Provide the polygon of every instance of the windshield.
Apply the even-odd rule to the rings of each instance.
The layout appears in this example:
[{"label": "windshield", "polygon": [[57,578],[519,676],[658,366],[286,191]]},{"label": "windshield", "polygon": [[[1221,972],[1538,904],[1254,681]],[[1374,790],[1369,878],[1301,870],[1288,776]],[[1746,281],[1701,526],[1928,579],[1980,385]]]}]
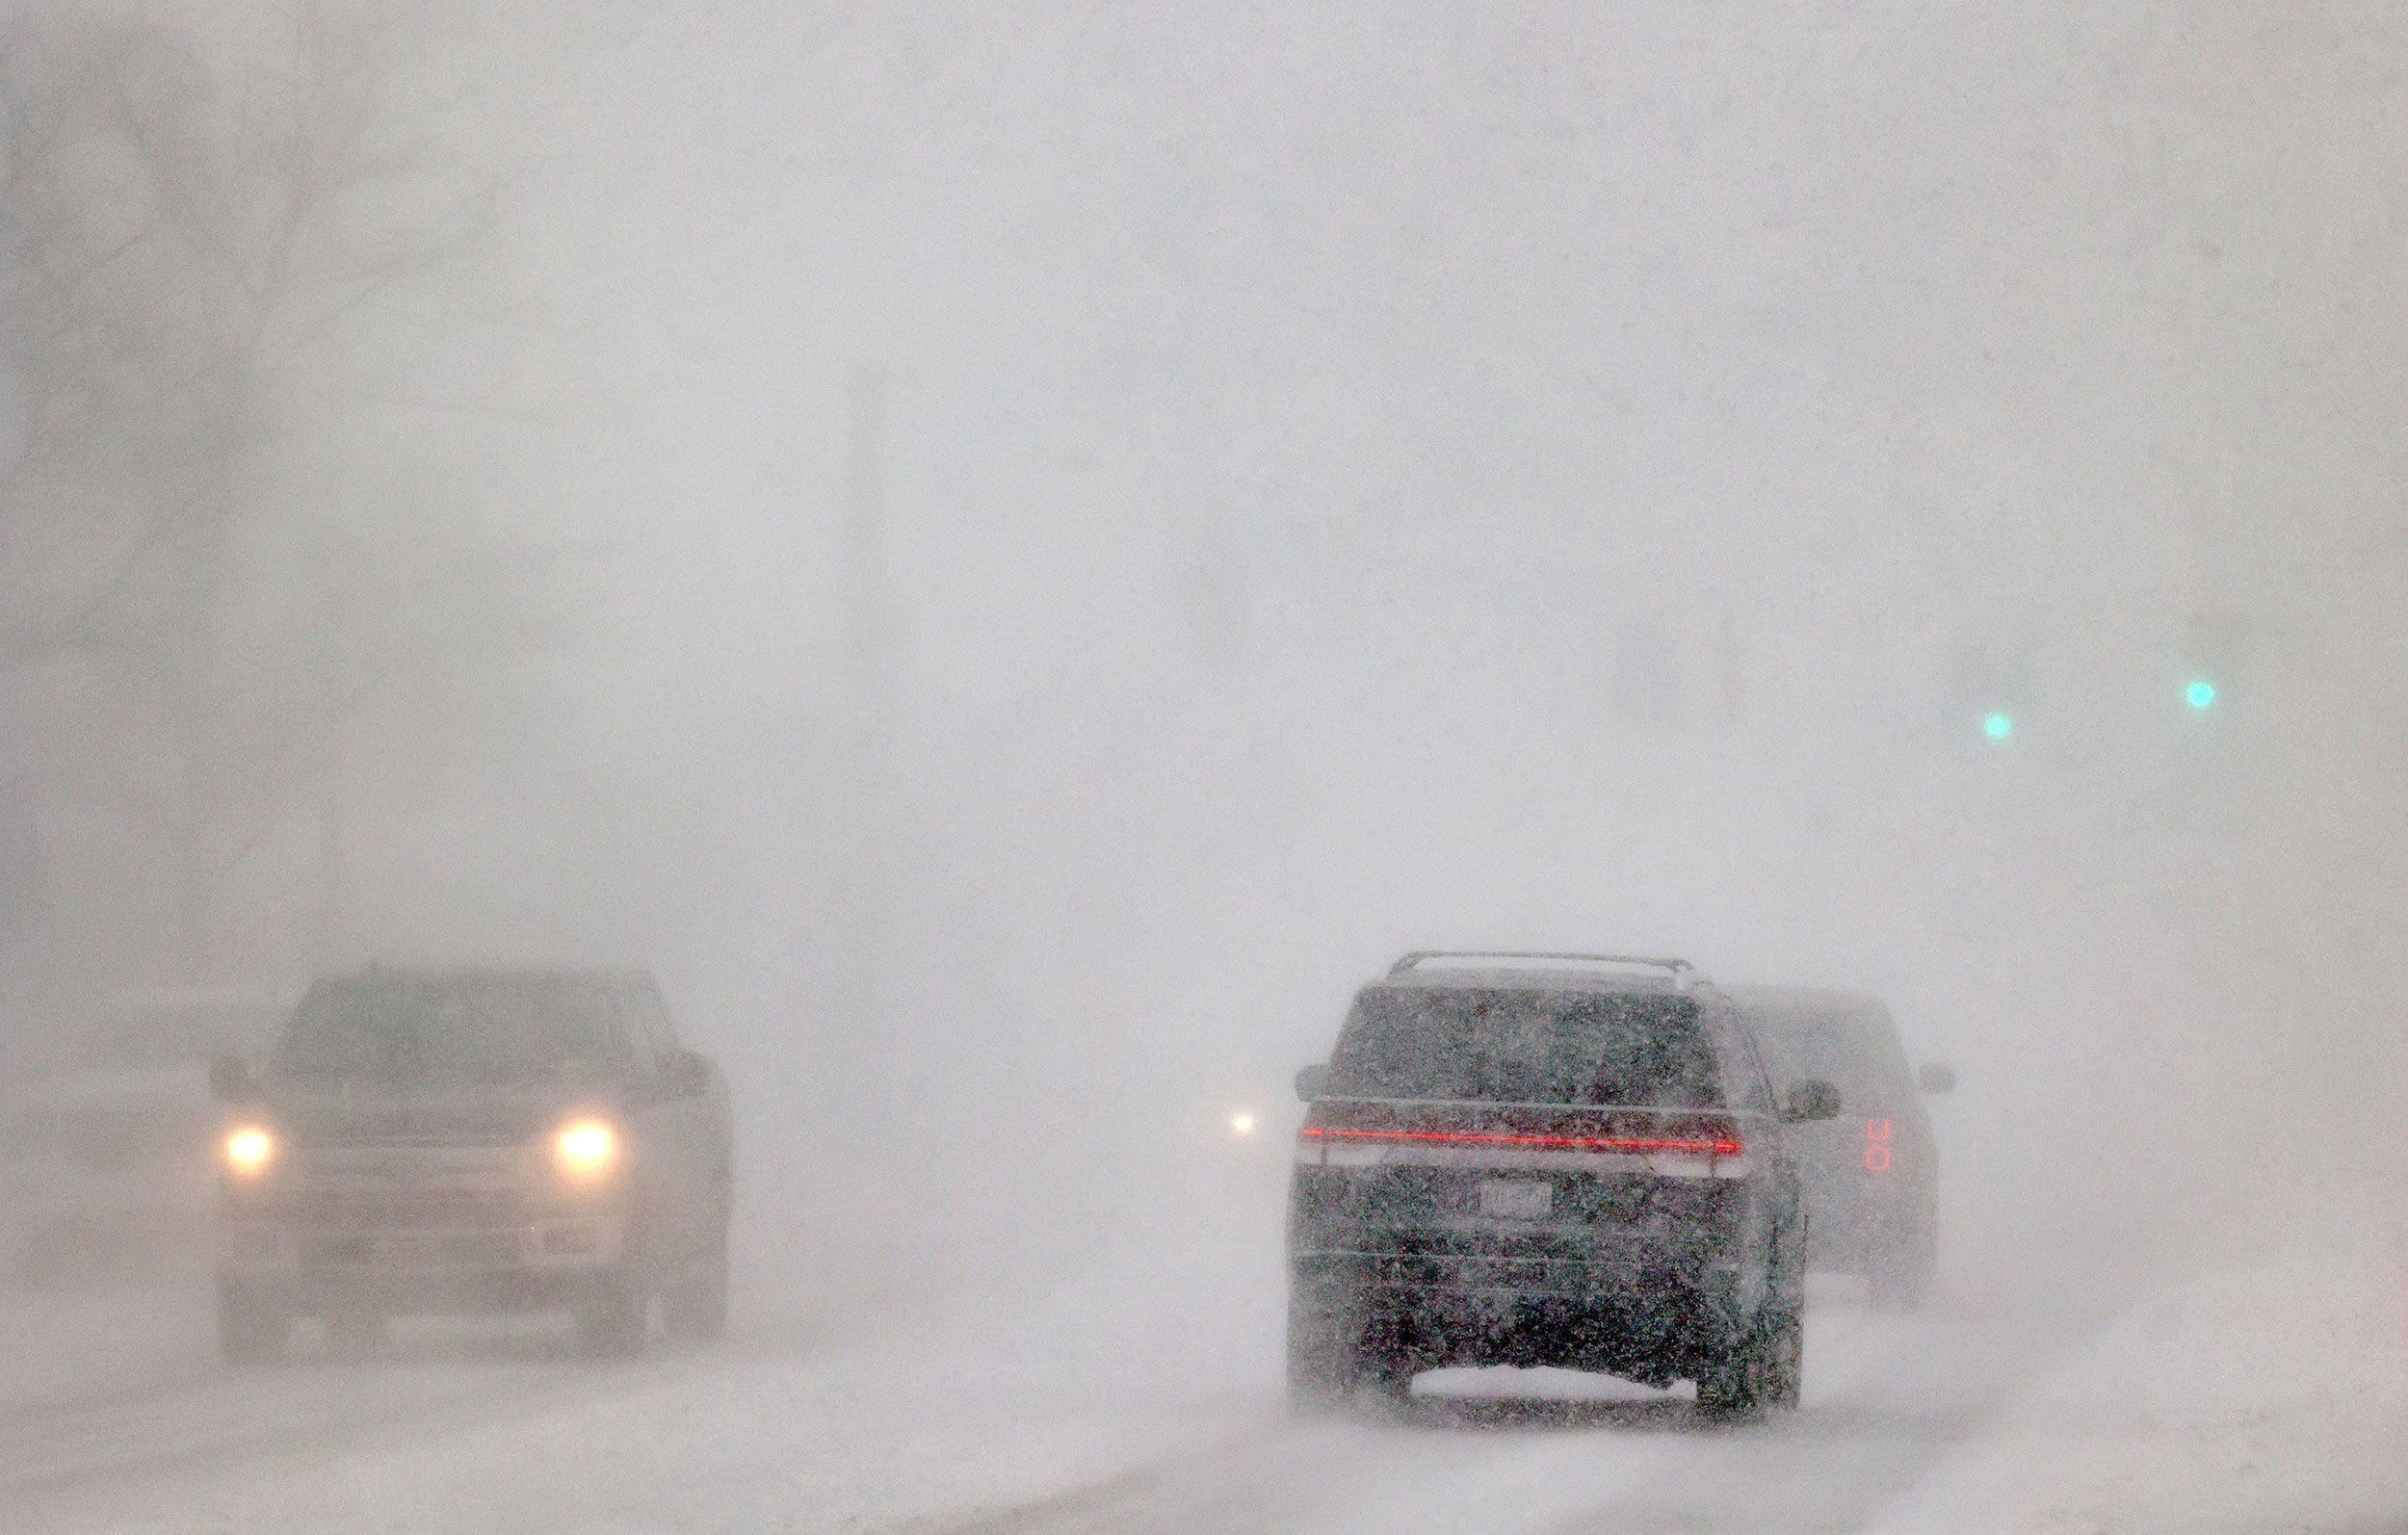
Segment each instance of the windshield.
[{"label": "windshield", "polygon": [[1687,998],[1516,989],[1374,989],[1364,992],[1344,1029],[1332,1059],[1332,1090],[1356,1096],[1424,1100],[1707,1107],[1717,1105],[1715,1060],[1692,1001]]},{"label": "windshield", "polygon": [[275,1058],[275,1070],[292,1076],[404,1080],[451,1077],[491,1081],[573,1074],[608,1064],[616,1054],[609,998],[597,987],[553,978],[484,977],[435,979],[380,977],[322,980],[306,994]]}]

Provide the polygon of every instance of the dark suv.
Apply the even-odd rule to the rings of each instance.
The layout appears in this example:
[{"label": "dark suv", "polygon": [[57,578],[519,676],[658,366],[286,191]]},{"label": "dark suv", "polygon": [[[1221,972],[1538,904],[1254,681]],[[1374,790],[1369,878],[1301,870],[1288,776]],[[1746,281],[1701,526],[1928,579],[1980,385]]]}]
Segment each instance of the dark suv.
[{"label": "dark suv", "polygon": [[1955,1079],[1949,1067],[1929,1062],[1912,1075],[1890,1012],[1871,997],[1839,991],[1741,986],[1731,994],[1755,1030],[1776,1083],[1812,1078],[1832,1081],[1842,1094],[1842,1117],[1794,1136],[1813,1229],[1810,1252],[1814,1267],[1864,1275],[1875,1305],[1905,1311],[1920,1305],[1937,1266],[1938,1149],[1921,1094],[1950,1091]]},{"label": "dark suv", "polygon": [[313,983],[256,1079],[239,1060],[218,1061],[211,1084],[231,1112],[220,1139],[219,1318],[223,1352],[240,1363],[277,1353],[297,1315],[322,1316],[340,1342],[373,1340],[392,1313],[568,1308],[594,1351],[630,1352],[642,1345],[656,1295],[672,1336],[709,1337],[724,1325],[731,1177],[731,1122],[724,1085],[709,1060],[679,1046],[656,985],[642,974],[545,971],[408,972],[376,968]]},{"label": "dark suv", "polygon": [[1291,1400],[1307,1410],[1335,1405],[1362,1385],[1400,1396],[1417,1370],[1454,1363],[1598,1369],[1657,1386],[1693,1379],[1705,1414],[1740,1418],[1798,1400],[1806,1224],[1786,1127],[1837,1111],[1830,1085],[1803,1081],[1777,1109],[1748,1029],[1732,1003],[1684,961],[1577,955],[1410,953],[1357,995],[1329,1063],[1298,1074],[1298,1092],[1311,1106],[1299,1134],[1289,1213]]}]

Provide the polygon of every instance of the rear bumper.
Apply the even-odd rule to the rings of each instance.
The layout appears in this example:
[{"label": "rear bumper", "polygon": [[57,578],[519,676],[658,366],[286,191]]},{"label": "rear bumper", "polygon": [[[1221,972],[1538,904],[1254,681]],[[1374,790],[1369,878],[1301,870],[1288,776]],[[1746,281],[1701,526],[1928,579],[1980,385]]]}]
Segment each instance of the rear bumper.
[{"label": "rear bumper", "polygon": [[1937,1213],[1930,1191],[1909,1185],[1893,1188],[1858,1189],[1809,1196],[1809,1265],[1819,1271],[1860,1272],[1878,1262],[1913,1256],[1928,1247]]},{"label": "rear bumper", "polygon": [[1738,1269],[1650,1243],[1597,1246],[1578,1255],[1480,1252],[1399,1251],[1392,1247],[1302,1246],[1291,1253],[1292,1299],[1303,1314],[1353,1314],[1384,1353],[1425,1366],[1445,1363],[1549,1366],[1600,1369],[1660,1384],[1691,1375],[1726,1350],[1742,1326]]},{"label": "rear bumper", "polygon": [[1437,1295],[1501,1293],[1589,1303],[1610,1302],[1634,1296],[1712,1297],[1731,1291],[1732,1275],[1710,1264],[1651,1249],[1597,1253],[1576,1257],[1506,1253],[1340,1247],[1297,1251],[1291,1258],[1291,1271],[1296,1282],[1360,1292],[1396,1291]]}]

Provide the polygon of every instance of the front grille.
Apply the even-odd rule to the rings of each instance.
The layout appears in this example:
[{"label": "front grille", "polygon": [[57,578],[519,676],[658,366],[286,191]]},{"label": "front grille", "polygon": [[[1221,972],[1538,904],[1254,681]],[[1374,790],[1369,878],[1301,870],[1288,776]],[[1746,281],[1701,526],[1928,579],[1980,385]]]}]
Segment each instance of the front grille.
[{"label": "front grille", "polygon": [[295,1134],[292,1144],[299,1150],[365,1151],[518,1147],[528,1144],[529,1134],[519,1131],[441,1130],[437,1131],[379,1132],[370,1134],[331,1134],[301,1132]]},{"label": "front grille", "polygon": [[324,1188],[296,1190],[287,1197],[280,1213],[304,1227],[344,1231],[409,1231],[513,1228],[525,1225],[534,1215],[524,1195],[509,1189],[438,1188]]},{"label": "front grille", "polygon": [[313,1236],[302,1241],[300,1254],[306,1267],[322,1270],[371,1266],[393,1269],[443,1267],[495,1267],[514,1265],[520,1258],[520,1241],[513,1232],[476,1232],[423,1236],[404,1234]]}]

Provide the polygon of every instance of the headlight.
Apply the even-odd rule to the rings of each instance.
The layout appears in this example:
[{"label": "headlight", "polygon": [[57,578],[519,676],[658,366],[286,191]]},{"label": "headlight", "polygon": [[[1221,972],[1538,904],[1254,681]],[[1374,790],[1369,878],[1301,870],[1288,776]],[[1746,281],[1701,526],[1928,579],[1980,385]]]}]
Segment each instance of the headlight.
[{"label": "headlight", "polygon": [[553,1140],[554,1162],[563,1175],[574,1181],[589,1182],[604,1177],[615,1167],[619,1156],[619,1137],[614,1126],[600,1119],[587,1118],[574,1120],[560,1128]]},{"label": "headlight", "polygon": [[276,1149],[275,1139],[270,1132],[256,1125],[245,1125],[230,1130],[222,1143],[222,1154],[225,1170],[236,1179],[254,1180],[263,1175],[274,1159]]}]

